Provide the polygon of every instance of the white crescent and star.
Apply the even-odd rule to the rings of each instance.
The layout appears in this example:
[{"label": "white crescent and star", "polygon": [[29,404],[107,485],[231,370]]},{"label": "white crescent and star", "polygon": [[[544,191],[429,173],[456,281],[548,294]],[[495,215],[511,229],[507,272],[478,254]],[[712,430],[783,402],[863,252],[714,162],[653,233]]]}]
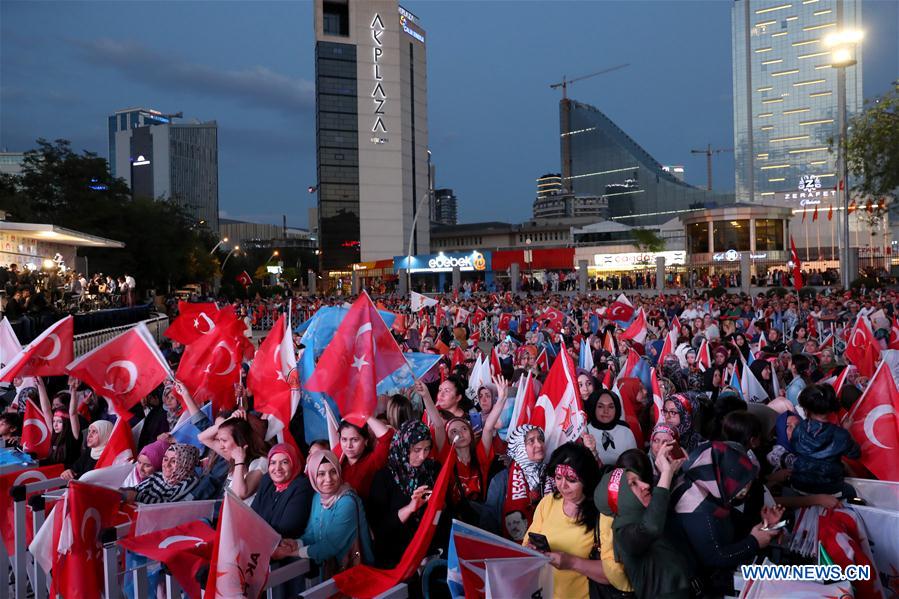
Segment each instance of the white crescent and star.
[{"label": "white crescent and star", "polygon": [[203,539],[194,536],[180,535],[172,535],[164,539],[158,544],[158,548],[165,549],[174,544],[177,543],[189,541],[195,541],[194,546],[198,547],[206,543]]},{"label": "white crescent and star", "polygon": [[41,434],[41,439],[37,443],[37,445],[41,445],[45,441],[49,435],[49,431],[48,430],[45,422],[39,419],[35,418],[27,418],[23,423],[23,430],[30,425],[35,426],[40,430]]},{"label": "white crescent and star", "polygon": [[19,475],[15,480],[12,486],[17,486],[46,480],[46,475],[39,471],[28,471]]},{"label": "white crescent and star", "polygon": [[879,405],[870,411],[864,419],[864,431],[869,440],[875,445],[883,449],[893,449],[893,448],[883,444],[877,438],[874,431],[874,428],[878,419],[889,414],[896,414],[892,405]]},{"label": "white crescent and star", "polygon": [[[215,325],[211,318],[204,312],[200,312],[194,320],[194,326],[197,331],[202,334],[207,334],[211,332],[215,327]],[[200,319],[204,320],[207,323],[208,327],[205,331],[200,329]]]},{"label": "white crescent and star", "polygon": [[43,359],[48,361],[53,360],[60,354],[61,350],[61,342],[58,335],[54,333],[52,333],[46,338],[54,343],[53,348],[48,354],[44,355],[38,355],[39,358]]},{"label": "white crescent and star", "polygon": [[207,366],[206,371],[217,376],[225,376],[232,372],[236,367],[236,363],[233,352],[225,341],[220,341],[212,350],[213,355],[218,348],[224,348],[228,356],[229,362],[227,367],[224,371],[216,372],[211,370],[211,364]]},{"label": "white crescent and star", "polygon": [[354,356],[353,362],[351,366],[355,368],[359,371],[365,366],[370,365],[365,359],[365,355],[361,356]]},{"label": "white crescent and star", "polygon": [[96,523],[96,533],[99,533],[101,526],[101,517],[99,511],[95,508],[88,508],[85,512],[81,522],[81,528],[80,532],[82,540],[87,541],[85,537],[85,528],[88,521],[93,519]]},{"label": "white crescent and star", "polygon": [[105,374],[108,378],[110,371],[116,368],[122,368],[128,373],[129,377],[128,383],[122,391],[116,391],[113,383],[108,381],[104,378],[105,383],[103,388],[121,395],[127,394],[133,390],[136,384],[138,377],[138,371],[135,363],[129,360],[117,360],[109,364],[106,369]]}]

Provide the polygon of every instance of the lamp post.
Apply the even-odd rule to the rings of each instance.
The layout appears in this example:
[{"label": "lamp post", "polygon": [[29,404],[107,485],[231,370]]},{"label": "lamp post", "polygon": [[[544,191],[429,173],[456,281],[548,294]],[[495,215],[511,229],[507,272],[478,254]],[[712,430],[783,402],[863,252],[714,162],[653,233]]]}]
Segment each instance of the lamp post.
[{"label": "lamp post", "polygon": [[228,260],[231,256],[231,255],[236,252],[240,250],[239,245],[235,245],[228,253],[225,258],[221,266],[221,270],[222,274],[224,272],[224,268]]},{"label": "lamp post", "polygon": [[213,255],[216,251],[223,243],[227,243],[228,241],[228,237],[225,237],[217,243],[210,252],[210,255]]},{"label": "lamp post", "polygon": [[838,189],[842,183],[843,223],[842,231],[844,252],[841,258],[841,274],[843,288],[849,290],[852,274],[850,264],[849,195],[848,167],[847,152],[848,130],[846,69],[850,66],[857,64],[856,55],[856,49],[863,37],[863,32],[859,30],[844,29],[824,37],[824,46],[832,49],[831,66],[837,70],[839,139],[838,150],[839,174]]},{"label": "lamp post", "polygon": [[411,293],[412,289],[411,280],[412,244],[416,229],[418,217],[421,212],[421,205],[424,200],[428,198],[429,194],[425,194],[419,199],[414,216],[408,242],[407,249],[406,269],[407,271],[407,290]]}]

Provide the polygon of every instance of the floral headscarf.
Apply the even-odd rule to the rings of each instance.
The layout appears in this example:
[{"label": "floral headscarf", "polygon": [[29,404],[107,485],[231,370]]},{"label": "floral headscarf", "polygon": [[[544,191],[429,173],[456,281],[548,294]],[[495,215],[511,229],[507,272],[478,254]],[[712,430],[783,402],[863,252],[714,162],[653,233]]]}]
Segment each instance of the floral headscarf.
[{"label": "floral headscarf", "polygon": [[676,427],[681,446],[686,452],[690,452],[695,447],[702,442],[702,437],[696,429],[697,424],[701,421],[701,405],[699,397],[704,394],[692,392],[687,392],[683,393],[677,393],[665,399],[674,403],[680,416],[680,424]]},{"label": "floral headscarf", "polygon": [[524,474],[528,484],[529,489],[533,491],[540,489],[541,481],[546,465],[542,462],[533,462],[528,458],[525,445],[525,440],[528,433],[534,430],[540,431],[541,437],[545,436],[541,428],[531,424],[525,424],[516,428],[509,433],[507,439],[507,455],[514,461]]},{"label": "floral headscarf", "polygon": [[172,451],[175,455],[175,469],[169,478],[163,477],[168,485],[175,485],[194,476],[199,459],[199,451],[195,446],[187,444],[173,444],[167,449],[167,453]]},{"label": "floral headscarf", "polygon": [[758,470],[745,451],[739,444],[731,442],[713,441],[701,445],[691,456],[683,466],[683,480],[673,493],[672,498],[677,513],[693,513],[703,505],[712,511],[712,515],[717,518],[724,518],[730,513],[736,495],[756,478]]},{"label": "floral headscarf", "polygon": [[388,467],[396,483],[405,494],[411,497],[414,490],[421,486],[433,486],[439,470],[439,466],[435,460],[428,458],[418,467],[411,466],[409,458],[411,449],[415,444],[425,440],[431,440],[430,430],[422,421],[407,421],[400,428],[393,438],[388,455]]}]

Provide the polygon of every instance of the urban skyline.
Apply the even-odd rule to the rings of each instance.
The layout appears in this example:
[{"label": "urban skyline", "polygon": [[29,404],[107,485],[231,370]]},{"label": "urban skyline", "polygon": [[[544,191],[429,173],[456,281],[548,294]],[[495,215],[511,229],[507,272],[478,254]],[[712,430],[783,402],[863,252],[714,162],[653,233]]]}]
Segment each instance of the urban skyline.
[{"label": "urban skyline", "polygon": [[[628,69],[573,85],[568,96],[601,109],[663,163],[685,164],[687,181],[701,188],[705,183],[705,158],[688,152],[695,147],[730,147],[733,135],[730,2],[628,3],[619,2],[554,4],[538,3],[486,3],[476,5],[409,1],[403,4],[427,25],[430,145],[438,168],[437,187],[452,187],[459,197],[459,222],[494,219],[507,214],[529,215],[537,176],[559,170],[558,94],[548,84],[628,61]],[[306,226],[307,209],[316,202],[304,190],[315,182],[314,103],[314,44],[311,3],[262,3],[263,11],[239,3],[183,3],[165,32],[148,21],[135,21],[104,3],[29,3],[12,1],[1,5],[3,86],[0,145],[14,152],[32,148],[37,137],[72,139],[73,147],[107,155],[106,116],[129,106],[151,106],[165,112],[184,111],[186,118],[217,119],[220,131],[220,206],[224,217],[279,223],[284,212],[293,226]],[[897,74],[896,5],[890,2],[863,2],[863,25],[868,32],[865,49],[865,97],[883,93]],[[714,162],[715,190],[733,190],[733,157],[720,156]],[[206,20],[203,36],[185,36]],[[30,51],[36,42],[46,49],[39,55]],[[659,93],[667,99],[662,111]]]}]

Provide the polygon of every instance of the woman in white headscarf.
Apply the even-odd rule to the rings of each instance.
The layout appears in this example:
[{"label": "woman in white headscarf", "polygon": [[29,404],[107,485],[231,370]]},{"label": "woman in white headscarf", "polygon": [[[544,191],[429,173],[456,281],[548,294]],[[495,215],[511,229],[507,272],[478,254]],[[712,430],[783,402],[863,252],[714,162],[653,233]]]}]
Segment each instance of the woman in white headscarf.
[{"label": "woman in white headscarf", "polygon": [[89,451],[83,451],[71,468],[64,471],[60,477],[66,480],[70,480],[78,478],[85,473],[93,469],[103,452],[110,438],[114,426],[111,422],[104,420],[97,420],[89,425],[86,440],[86,446]]}]

